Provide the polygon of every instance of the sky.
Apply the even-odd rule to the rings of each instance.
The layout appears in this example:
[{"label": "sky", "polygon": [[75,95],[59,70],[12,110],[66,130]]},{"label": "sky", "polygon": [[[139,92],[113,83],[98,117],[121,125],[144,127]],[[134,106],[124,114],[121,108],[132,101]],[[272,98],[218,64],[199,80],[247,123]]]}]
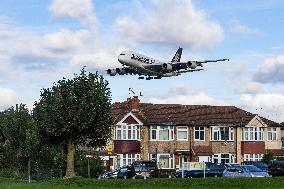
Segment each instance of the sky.
[{"label": "sky", "polygon": [[[284,122],[284,1],[278,0],[220,1],[204,0],[111,0],[104,1],[97,0],[0,0],[0,109],[3,110],[18,103],[24,103],[32,110],[34,102],[39,100],[41,88],[51,88],[54,83],[63,78],[71,78],[85,66],[88,71],[93,73],[97,71],[108,81],[112,96],[112,102],[121,102],[134,95],[144,95],[139,97],[141,102],[210,105],[226,105],[235,106],[275,121]],[[166,62],[171,60],[178,47],[183,47],[183,53],[181,61],[229,58],[230,62],[207,63],[203,71],[183,74],[179,76],[157,80],[138,80],[138,76],[108,76],[105,70],[111,68],[122,67],[117,60],[119,53],[125,50],[132,50]]]}]

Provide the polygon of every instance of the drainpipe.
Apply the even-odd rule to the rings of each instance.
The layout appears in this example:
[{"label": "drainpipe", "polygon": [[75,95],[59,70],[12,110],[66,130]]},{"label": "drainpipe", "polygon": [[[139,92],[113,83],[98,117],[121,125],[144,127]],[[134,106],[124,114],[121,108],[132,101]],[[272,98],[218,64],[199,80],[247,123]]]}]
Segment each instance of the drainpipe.
[{"label": "drainpipe", "polygon": [[192,160],[192,143],[194,135],[193,137],[193,130],[192,132],[193,128],[189,126],[189,137],[190,135],[189,140],[189,153],[190,151],[189,158],[190,163]]},{"label": "drainpipe", "polygon": [[236,125],[236,129],[234,130],[236,130],[235,139],[236,143],[235,148],[235,156],[236,162],[234,163],[239,163],[237,162],[238,160],[238,128]]}]

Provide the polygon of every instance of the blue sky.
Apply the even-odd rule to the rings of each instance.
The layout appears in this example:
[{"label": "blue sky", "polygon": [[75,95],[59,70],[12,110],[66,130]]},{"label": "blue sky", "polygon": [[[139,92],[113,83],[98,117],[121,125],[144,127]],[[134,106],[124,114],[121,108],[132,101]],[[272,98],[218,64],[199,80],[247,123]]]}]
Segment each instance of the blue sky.
[{"label": "blue sky", "polygon": [[[1,0],[0,5],[0,108],[4,109],[17,103],[26,103],[30,109],[39,98],[41,88],[51,87],[53,83],[64,77],[72,77],[74,73],[78,73],[84,65],[91,72],[99,71],[109,82],[112,94],[112,101],[122,101],[133,95],[128,89],[132,88],[136,94],[142,93],[141,102],[192,104],[225,105],[233,105],[276,121],[284,122],[284,1],[273,0],[269,1],[259,0],[244,1],[160,0],[110,0],[106,1],[96,0],[48,0],[44,1],[32,0]],[[225,62],[206,64],[204,71],[184,74],[180,76],[158,80],[138,80],[136,76],[124,76],[110,77],[104,72],[108,68],[121,67],[116,56],[123,50],[133,50],[164,61],[170,61],[179,46],[184,48],[182,61],[211,59],[230,58],[230,62]]]}]

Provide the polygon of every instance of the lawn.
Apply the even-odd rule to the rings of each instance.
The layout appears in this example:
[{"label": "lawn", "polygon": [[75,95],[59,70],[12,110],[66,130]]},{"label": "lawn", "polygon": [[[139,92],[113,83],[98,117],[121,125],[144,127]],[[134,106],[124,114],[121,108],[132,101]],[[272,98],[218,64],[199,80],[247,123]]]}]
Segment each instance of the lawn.
[{"label": "lawn", "polygon": [[209,188],[214,189],[227,188],[225,189],[232,188],[252,189],[255,188],[284,188],[284,177],[270,177],[268,178],[246,178],[230,179],[226,178],[186,179],[161,179],[139,180],[108,180],[86,179],[78,178],[67,180],[53,180],[48,182],[36,183],[30,183],[24,182],[19,180],[11,179],[0,178],[0,188],[3,189],[75,189],[82,188],[87,189],[106,188],[104,189],[113,188],[130,188],[149,189],[168,188],[166,189],[187,188],[193,189],[200,188]]}]

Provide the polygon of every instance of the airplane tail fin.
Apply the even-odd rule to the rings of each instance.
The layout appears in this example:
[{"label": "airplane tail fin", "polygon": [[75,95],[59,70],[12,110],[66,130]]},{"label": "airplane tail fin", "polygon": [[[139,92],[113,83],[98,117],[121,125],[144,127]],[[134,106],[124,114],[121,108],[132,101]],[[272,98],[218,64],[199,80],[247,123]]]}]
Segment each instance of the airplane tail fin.
[{"label": "airplane tail fin", "polygon": [[179,48],[176,52],[173,58],[172,58],[171,62],[180,62],[181,57],[183,48],[179,47]]}]

